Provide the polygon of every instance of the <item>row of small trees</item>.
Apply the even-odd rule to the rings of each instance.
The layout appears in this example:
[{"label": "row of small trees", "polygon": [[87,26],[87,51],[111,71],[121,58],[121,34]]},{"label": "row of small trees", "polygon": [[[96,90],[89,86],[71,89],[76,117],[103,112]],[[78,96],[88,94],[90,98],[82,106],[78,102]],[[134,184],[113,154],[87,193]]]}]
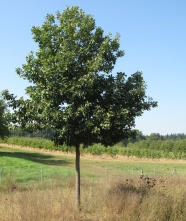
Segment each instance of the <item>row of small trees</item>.
[{"label": "row of small trees", "polygon": [[[172,140],[160,141],[144,140],[138,141],[134,143],[130,143],[129,142],[127,146],[123,146],[123,144],[121,141],[113,146],[108,146],[106,147],[100,143],[91,145],[85,148],[84,149],[82,145],[80,146],[81,154],[103,155],[105,154],[110,156],[115,157],[119,155],[124,156],[131,156],[153,158],[157,158],[180,159],[186,159],[186,139],[181,140],[173,141]],[[16,145],[27,146],[35,148],[47,149],[54,150],[58,150],[68,152],[75,152],[75,148],[64,145],[55,146],[51,140],[38,138],[20,137],[10,137],[0,141],[1,142],[6,142],[7,144]]]}]

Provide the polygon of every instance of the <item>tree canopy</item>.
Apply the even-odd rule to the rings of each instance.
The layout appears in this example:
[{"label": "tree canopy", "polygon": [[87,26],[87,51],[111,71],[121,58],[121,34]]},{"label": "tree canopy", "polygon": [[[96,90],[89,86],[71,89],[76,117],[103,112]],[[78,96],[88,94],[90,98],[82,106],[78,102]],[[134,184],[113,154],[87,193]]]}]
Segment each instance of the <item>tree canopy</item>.
[{"label": "tree canopy", "polygon": [[33,38],[38,44],[38,50],[36,53],[32,52],[26,57],[26,64],[16,70],[18,75],[32,83],[32,86],[26,88],[26,92],[30,99],[23,100],[23,98],[17,99],[7,91],[3,93],[9,101],[9,105],[15,110],[12,116],[12,122],[17,122],[24,128],[31,130],[47,128],[51,127],[55,129],[55,142],[76,146],[82,143],[86,145],[95,142],[99,142],[107,145],[111,145],[126,137],[130,136],[131,130],[135,125],[135,118],[141,115],[146,110],[157,105],[152,99],[147,97],[145,93],[146,85],[143,79],[141,72],[137,72],[128,78],[125,74],[121,72],[114,75],[111,74],[117,59],[123,56],[124,52],[119,49],[119,36],[104,35],[102,28],[96,27],[94,18],[90,15],[85,14],[82,10],[75,6],[67,9],[63,13],[57,12],[56,15],[47,15],[44,24],[40,27],[32,27]]}]

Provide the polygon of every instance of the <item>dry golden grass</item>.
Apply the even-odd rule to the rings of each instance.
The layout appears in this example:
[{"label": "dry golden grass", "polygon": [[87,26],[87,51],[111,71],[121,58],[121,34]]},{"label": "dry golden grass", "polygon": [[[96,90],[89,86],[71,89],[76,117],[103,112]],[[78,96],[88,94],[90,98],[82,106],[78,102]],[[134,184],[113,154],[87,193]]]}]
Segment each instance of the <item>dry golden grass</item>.
[{"label": "dry golden grass", "polygon": [[184,178],[168,177],[156,177],[156,180],[152,181],[155,185],[151,186],[148,177],[138,178],[125,177],[121,178],[117,178],[117,180],[107,179],[92,181],[83,178],[82,183],[82,191],[81,210],[80,212],[75,209],[75,184],[74,179],[70,178],[64,183],[58,180],[54,181],[51,183],[41,183],[34,186],[19,187],[9,180],[4,188],[1,189],[0,206],[0,220],[5,221],[91,221],[167,221],[185,221],[186,213],[186,181]]}]

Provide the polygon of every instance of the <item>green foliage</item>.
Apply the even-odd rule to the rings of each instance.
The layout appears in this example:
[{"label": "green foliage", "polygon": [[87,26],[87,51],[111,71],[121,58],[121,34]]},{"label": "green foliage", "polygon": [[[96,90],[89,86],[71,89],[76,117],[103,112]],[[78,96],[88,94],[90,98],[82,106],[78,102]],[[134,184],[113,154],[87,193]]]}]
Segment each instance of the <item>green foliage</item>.
[{"label": "green foliage", "polygon": [[[158,133],[152,133],[149,135],[144,135],[141,131],[137,130],[134,130],[133,137],[130,137],[127,139],[122,140],[124,146],[131,145],[131,143],[135,143],[141,141],[143,142],[138,143],[138,146],[145,147],[149,146],[150,145],[152,149],[153,144],[155,144],[154,147],[155,149],[157,145],[158,146],[159,146],[158,143],[160,141],[168,141],[167,145],[170,146],[171,141],[181,141],[186,139],[186,134],[183,133],[173,134],[162,135]],[[165,145],[166,142],[163,144]],[[168,148],[170,148],[169,146]],[[154,142],[155,141],[157,142]]]},{"label": "green foliage", "polygon": [[94,144],[94,145],[86,147],[86,148],[81,150],[82,153],[86,153],[94,155],[102,155],[105,151],[105,147],[103,145],[99,144]]},{"label": "green foliage", "polygon": [[5,140],[0,140],[0,143],[5,143],[13,145],[18,145],[26,147],[38,148],[43,149],[56,150],[60,150],[66,152],[74,152],[74,148],[73,147],[69,147],[63,144],[63,145],[56,146],[53,141],[46,139],[39,138],[21,137],[10,137]]},{"label": "green foliage", "polygon": [[70,8],[68,6],[63,13],[57,12],[56,15],[48,14],[42,26],[32,28],[33,39],[38,45],[38,50],[36,53],[32,52],[26,57],[26,62],[21,68],[17,68],[17,74],[32,83],[32,86],[26,88],[26,92],[30,99],[25,100],[22,98],[18,99],[7,91],[4,91],[4,97],[9,101],[8,105],[14,109],[14,113],[8,116],[12,123],[17,123],[25,129],[32,131],[38,129],[51,128],[55,130],[54,137],[55,144],[61,144],[65,143],[69,146],[78,146],[83,143],[86,146],[96,143],[101,143],[104,145],[112,145],[132,135],[131,131],[135,124],[135,118],[142,115],[143,112],[157,106],[157,102],[146,96],[146,85],[141,72],[137,72],[127,78],[123,72],[116,73],[114,77],[111,73],[118,58],[122,57],[125,53],[120,49],[119,36],[105,35],[101,27],[96,26],[94,18],[90,15],[85,13],[76,6]]},{"label": "green foliage", "polygon": [[4,138],[5,137],[9,135],[8,124],[8,123],[4,115],[5,115],[6,110],[6,106],[5,102],[2,98],[0,94],[0,137]]},{"label": "green foliage", "polygon": [[[127,147],[123,146],[121,142],[113,146],[108,146],[106,147],[100,143],[91,145],[85,148],[81,145],[81,152],[82,154],[103,155],[108,155],[114,157],[118,155],[125,156],[135,156],[141,158],[145,157],[146,158],[156,158],[179,159],[186,159],[186,138],[185,140],[169,141],[156,141],[144,140],[137,142],[133,143],[129,143]],[[75,152],[75,147],[70,147],[64,144],[57,146],[51,140],[38,138],[20,137],[10,137],[0,141],[0,143],[4,143],[23,146],[27,146],[35,148],[54,150],[60,150],[66,152]]]},{"label": "green foliage", "polygon": [[133,143],[129,143],[127,147],[128,148],[133,152],[135,150],[140,152],[142,156],[150,157],[155,158],[162,158],[181,159],[185,159],[186,155],[186,139],[182,140],[174,140],[176,141],[170,140],[151,140],[147,139],[149,140],[142,140],[138,142]]}]

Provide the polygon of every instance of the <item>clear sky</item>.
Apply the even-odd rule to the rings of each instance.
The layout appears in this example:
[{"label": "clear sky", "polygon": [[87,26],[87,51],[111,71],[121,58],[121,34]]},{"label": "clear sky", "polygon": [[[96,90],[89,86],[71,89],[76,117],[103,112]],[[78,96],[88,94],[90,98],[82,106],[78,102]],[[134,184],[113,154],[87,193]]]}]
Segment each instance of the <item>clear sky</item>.
[{"label": "clear sky", "polygon": [[147,95],[158,101],[158,107],[146,112],[140,117],[136,119],[136,127],[146,135],[153,133],[167,134],[176,133],[186,133],[186,12],[186,0],[93,0],[12,0],[0,0],[0,91],[7,89],[19,97],[25,95],[25,88],[29,85],[27,81],[19,78],[15,71],[15,69],[25,63],[25,58],[31,50],[36,52],[37,48],[37,44],[33,41],[31,33],[31,27],[42,25],[47,14],[50,13],[54,14],[57,11],[63,11],[66,6],[77,5],[87,13],[93,15],[96,21],[96,25],[102,27],[106,34],[110,33],[114,35],[119,32],[120,36],[121,48],[125,50],[125,56],[117,62],[114,72],[119,71],[125,72],[129,76],[137,71],[142,71],[145,80],[147,84]]}]

